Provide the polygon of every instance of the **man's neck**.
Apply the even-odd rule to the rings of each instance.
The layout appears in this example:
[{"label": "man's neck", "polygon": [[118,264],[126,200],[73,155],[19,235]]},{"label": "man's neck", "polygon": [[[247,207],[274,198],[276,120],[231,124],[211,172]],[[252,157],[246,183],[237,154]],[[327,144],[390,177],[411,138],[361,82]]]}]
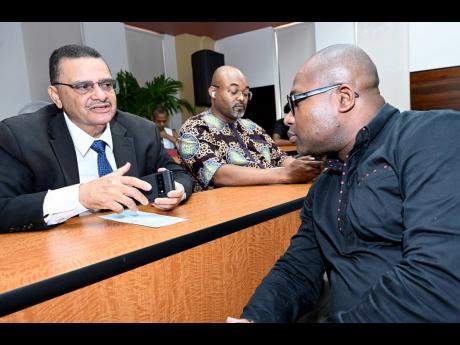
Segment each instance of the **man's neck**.
[{"label": "man's neck", "polygon": [[344,148],[337,153],[338,158],[342,161],[345,161],[349,153],[352,149],[355,143],[355,138],[353,138]]},{"label": "man's neck", "polygon": [[222,121],[226,123],[234,123],[238,120],[230,118],[226,116],[225,116],[215,109],[216,108],[211,107],[210,109],[210,113]]}]

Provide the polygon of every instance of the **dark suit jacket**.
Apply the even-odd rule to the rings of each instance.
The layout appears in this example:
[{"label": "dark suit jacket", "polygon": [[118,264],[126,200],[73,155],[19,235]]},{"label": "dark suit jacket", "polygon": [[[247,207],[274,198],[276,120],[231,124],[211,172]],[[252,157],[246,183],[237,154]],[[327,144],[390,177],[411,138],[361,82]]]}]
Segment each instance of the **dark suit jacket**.
[{"label": "dark suit jacket", "polygon": [[[77,160],[74,145],[67,127],[61,110],[53,104],[40,109],[34,113],[20,115],[5,119],[0,124],[0,232],[8,232],[45,229],[49,228],[44,221],[43,202],[48,189],[55,189],[79,183],[79,176]],[[192,194],[192,181],[185,171],[171,159],[161,144],[158,127],[151,122],[135,115],[118,111],[110,123],[114,149],[114,155],[118,168],[129,161],[132,165],[127,174],[147,180],[151,179],[158,168],[163,167],[174,171],[174,178],[183,185],[188,197]]]}]

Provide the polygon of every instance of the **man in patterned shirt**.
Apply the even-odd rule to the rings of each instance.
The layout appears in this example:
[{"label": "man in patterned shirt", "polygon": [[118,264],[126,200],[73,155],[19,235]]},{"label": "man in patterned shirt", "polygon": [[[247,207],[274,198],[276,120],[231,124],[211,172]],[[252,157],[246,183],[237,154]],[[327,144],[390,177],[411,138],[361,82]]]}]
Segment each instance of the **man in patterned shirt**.
[{"label": "man in patterned shirt", "polygon": [[214,73],[209,91],[211,98],[211,108],[206,111],[192,117],[185,122],[180,131],[178,143],[178,151],[184,167],[194,178],[194,191],[200,191],[225,186],[255,185],[277,183],[297,183],[310,181],[320,172],[321,162],[315,161],[313,157],[305,156],[297,159],[290,157],[279,149],[263,128],[250,120],[242,118],[252,94],[244,75],[239,69],[231,66],[220,66]]}]

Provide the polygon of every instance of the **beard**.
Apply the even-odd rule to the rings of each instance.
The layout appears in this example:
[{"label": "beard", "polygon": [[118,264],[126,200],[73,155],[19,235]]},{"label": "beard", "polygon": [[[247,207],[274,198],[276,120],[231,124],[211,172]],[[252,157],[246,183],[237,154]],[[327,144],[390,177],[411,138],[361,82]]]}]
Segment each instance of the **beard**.
[{"label": "beard", "polygon": [[247,108],[243,105],[244,106],[236,106],[236,105],[232,107],[230,114],[234,119],[239,119],[243,117],[245,113],[246,109]]},{"label": "beard", "polygon": [[234,119],[239,119],[243,117],[245,113],[245,110],[240,111],[236,110],[232,110],[231,115]]}]

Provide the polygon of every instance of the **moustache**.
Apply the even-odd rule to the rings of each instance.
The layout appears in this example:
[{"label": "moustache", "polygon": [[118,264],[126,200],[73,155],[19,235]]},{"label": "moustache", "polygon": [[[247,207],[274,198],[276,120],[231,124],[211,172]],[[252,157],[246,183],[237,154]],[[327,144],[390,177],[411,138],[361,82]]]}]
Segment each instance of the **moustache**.
[{"label": "moustache", "polygon": [[87,105],[88,108],[90,109],[96,107],[111,107],[112,103],[109,101],[105,101],[107,102],[92,102]]}]

